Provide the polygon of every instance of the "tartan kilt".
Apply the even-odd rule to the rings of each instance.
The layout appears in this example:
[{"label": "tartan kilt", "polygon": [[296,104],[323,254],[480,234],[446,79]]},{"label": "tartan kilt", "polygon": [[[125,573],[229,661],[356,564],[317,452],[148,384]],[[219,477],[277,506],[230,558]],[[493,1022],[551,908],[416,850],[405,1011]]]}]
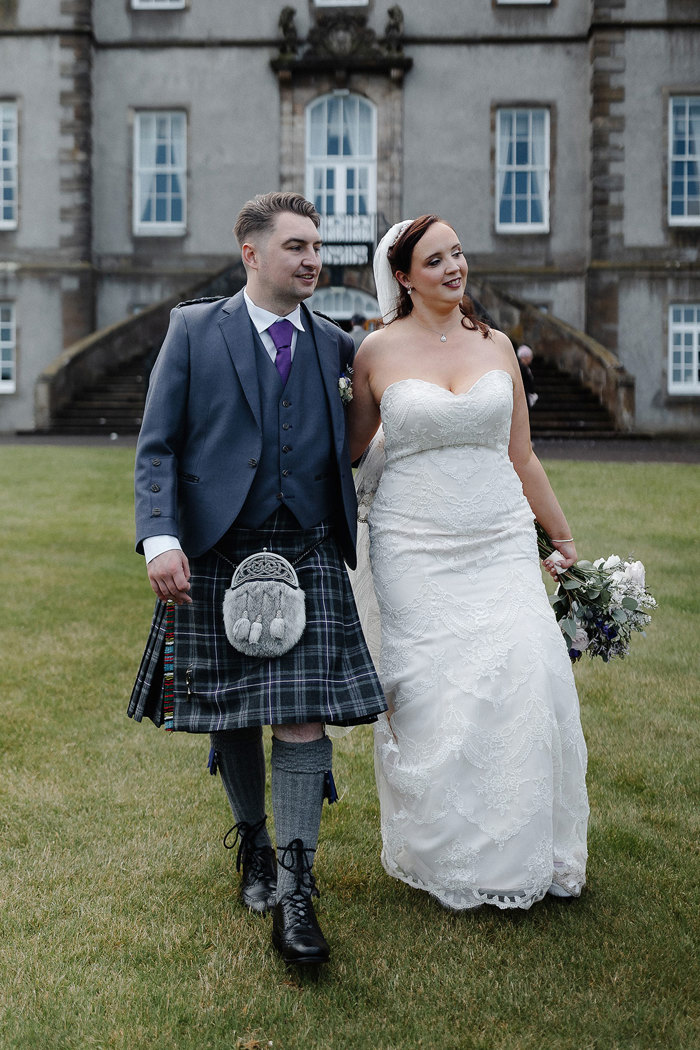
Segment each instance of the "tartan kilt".
[{"label": "tartan kilt", "polygon": [[363,636],[343,557],[327,523],[302,531],[286,511],[279,511],[259,529],[232,528],[217,547],[234,565],[265,547],[292,562],[314,543],[324,541],[295,567],[299,582],[306,595],[306,628],[300,641],[286,654],[272,659],[246,656],[232,647],[225,636],[222,610],[224,594],[231,581],[233,566],[213,550],[190,560],[192,605],[168,606],[157,600],[150,633],[127,711],[137,722],[148,716],[157,726],[164,723],[163,683],[167,609],[172,609],[172,655],[167,653],[172,674],[172,729],[205,733],[257,725],[311,722],[345,725],[374,721],[387,705]]}]

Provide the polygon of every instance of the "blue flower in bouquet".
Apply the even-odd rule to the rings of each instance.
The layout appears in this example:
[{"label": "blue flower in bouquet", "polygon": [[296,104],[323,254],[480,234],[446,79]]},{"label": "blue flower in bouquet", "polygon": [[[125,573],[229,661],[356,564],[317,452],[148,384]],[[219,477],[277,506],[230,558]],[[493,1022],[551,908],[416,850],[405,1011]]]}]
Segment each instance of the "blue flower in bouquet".
[{"label": "blue flower in bouquet", "polygon": [[[624,561],[615,554],[606,559],[600,558],[594,562],[580,561],[561,573],[556,591],[550,598],[558,623],[567,643],[570,659],[575,663],[585,651],[590,657],[599,656],[605,662],[616,656],[622,658],[628,654],[632,632],[638,632],[645,636],[645,628],[651,619],[648,611],[656,607],[656,601],[646,588],[645,570],[641,561]],[[545,530],[536,522],[539,553],[542,558],[550,556],[555,549]]]}]

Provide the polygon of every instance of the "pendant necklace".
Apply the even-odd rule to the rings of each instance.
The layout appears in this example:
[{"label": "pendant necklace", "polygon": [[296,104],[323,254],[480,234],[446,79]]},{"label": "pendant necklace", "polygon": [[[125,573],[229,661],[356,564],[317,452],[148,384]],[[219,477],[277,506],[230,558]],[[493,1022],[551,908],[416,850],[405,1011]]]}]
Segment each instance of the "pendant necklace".
[{"label": "pendant necklace", "polygon": [[[447,342],[447,334],[443,332],[429,328],[417,320],[413,314],[411,316],[417,325],[430,332],[439,336],[441,342],[443,343]],[[459,324],[461,327],[461,318]],[[448,329],[449,332],[453,329]]]}]

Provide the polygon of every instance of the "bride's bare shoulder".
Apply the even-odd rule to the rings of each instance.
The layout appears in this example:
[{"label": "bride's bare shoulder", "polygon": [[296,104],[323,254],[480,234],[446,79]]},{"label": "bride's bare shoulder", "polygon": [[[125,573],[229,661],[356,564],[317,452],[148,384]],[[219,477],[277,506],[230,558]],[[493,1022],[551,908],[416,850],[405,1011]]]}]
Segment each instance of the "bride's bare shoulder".
[{"label": "bride's bare shoulder", "polygon": [[493,328],[489,328],[488,336],[501,350],[513,352],[513,349],[511,341],[507,335],[498,329]]},{"label": "bride's bare shoulder", "polygon": [[394,325],[394,324],[378,329],[368,334],[362,342],[356,357],[356,361],[362,359],[368,364],[374,364],[397,344],[397,333]]}]

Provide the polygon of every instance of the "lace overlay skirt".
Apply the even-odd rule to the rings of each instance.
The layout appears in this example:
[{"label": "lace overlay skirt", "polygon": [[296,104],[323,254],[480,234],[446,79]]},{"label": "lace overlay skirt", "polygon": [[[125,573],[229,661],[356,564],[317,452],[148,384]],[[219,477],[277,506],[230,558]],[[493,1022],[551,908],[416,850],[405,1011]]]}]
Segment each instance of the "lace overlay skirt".
[{"label": "lace overlay skirt", "polygon": [[470,909],[486,902],[501,908],[527,908],[555,884],[578,896],[585,881],[588,804],[585,784],[586,750],[570,661],[541,579],[532,514],[505,451],[475,445],[432,449],[388,461],[370,515],[371,561],[381,621],[380,679],[393,712],[375,724],[375,767],[381,805],[382,861],[388,873],[437,897],[446,907]]}]

